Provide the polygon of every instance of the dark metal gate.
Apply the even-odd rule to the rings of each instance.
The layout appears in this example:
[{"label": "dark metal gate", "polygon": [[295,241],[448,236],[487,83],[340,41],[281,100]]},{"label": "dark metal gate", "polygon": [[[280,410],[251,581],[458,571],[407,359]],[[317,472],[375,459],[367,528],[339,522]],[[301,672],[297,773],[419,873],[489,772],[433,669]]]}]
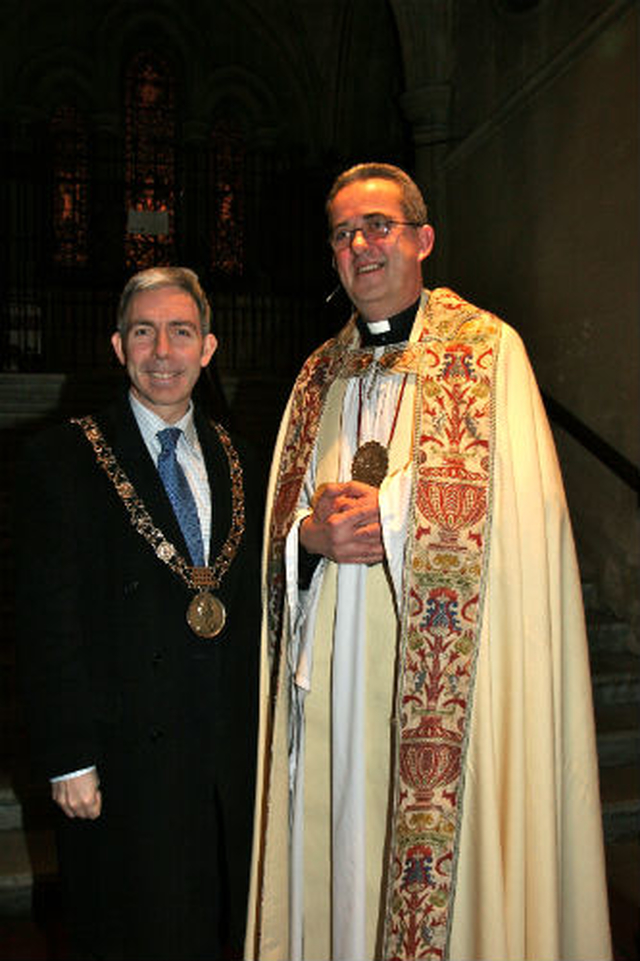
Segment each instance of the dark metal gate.
[{"label": "dark metal gate", "polygon": [[[324,299],[335,282],[325,238],[323,195],[327,188],[326,175],[307,167],[300,156],[244,150],[232,167],[235,191],[242,191],[235,221],[229,221],[229,198],[220,195],[218,163],[222,162],[208,144],[176,147],[176,182],[174,220],[174,262],[195,268],[212,301],[216,331],[220,344],[218,362],[220,369],[287,373],[296,369],[310,350],[334,331],[339,320],[324,307]],[[94,133],[87,161],[87,256],[75,263],[56,261],[55,180],[49,129],[6,130],[2,142],[0,281],[3,287],[0,320],[0,370],[70,372],[110,366],[113,362],[109,343],[119,293],[133,269],[126,267],[125,243],[132,219],[126,208],[125,150],[115,137]],[[240,268],[225,270],[216,253],[217,240],[224,235],[232,241],[236,230],[242,257]]]}]

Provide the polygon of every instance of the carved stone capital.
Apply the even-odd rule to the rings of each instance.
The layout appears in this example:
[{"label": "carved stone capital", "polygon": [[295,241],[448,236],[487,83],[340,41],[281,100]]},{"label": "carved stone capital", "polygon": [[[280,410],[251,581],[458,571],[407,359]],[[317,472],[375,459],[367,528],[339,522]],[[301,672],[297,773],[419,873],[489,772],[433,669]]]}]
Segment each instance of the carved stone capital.
[{"label": "carved stone capital", "polygon": [[415,144],[419,146],[426,146],[444,141],[448,138],[450,127],[450,116],[452,100],[452,86],[447,83],[423,84],[407,91],[400,97],[400,105],[405,118],[411,125]]}]

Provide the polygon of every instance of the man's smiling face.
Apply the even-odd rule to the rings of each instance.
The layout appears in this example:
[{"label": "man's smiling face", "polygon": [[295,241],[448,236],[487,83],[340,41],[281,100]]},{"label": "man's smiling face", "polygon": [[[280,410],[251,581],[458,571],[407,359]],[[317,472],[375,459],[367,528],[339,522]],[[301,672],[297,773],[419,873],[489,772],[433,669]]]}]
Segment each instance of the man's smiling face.
[{"label": "man's smiling face", "polygon": [[[359,230],[345,248],[335,252],[336,266],[345,291],[361,315],[368,321],[383,320],[409,307],[418,297],[423,285],[421,263],[431,253],[434,237],[433,230],[428,224],[420,227],[393,225],[387,237],[369,242]],[[365,217],[377,214],[394,221],[404,221],[408,219],[402,207],[402,194],[400,186],[392,180],[380,178],[353,181],[337,193],[330,206],[331,229],[338,227],[351,229],[363,226]]]},{"label": "man's smiling face", "polygon": [[169,423],[176,423],[187,410],[193,388],[203,367],[208,364],[217,346],[216,338],[210,332],[203,337],[197,306],[192,297],[179,287],[166,286],[141,291],[134,295],[129,306],[127,329],[124,338],[117,331],[112,338],[112,344],[119,361],[127,368],[133,394],[144,404]]}]

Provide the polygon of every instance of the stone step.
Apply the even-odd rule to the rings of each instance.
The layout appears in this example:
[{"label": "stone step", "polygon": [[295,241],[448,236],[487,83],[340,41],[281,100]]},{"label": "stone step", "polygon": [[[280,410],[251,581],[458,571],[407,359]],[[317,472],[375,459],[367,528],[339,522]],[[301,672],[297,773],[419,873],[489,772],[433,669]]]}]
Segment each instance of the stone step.
[{"label": "stone step", "polygon": [[597,749],[599,762],[602,768],[612,768],[620,766],[633,765],[640,755],[640,731],[636,729],[602,732],[597,732]]},{"label": "stone step", "polygon": [[57,861],[53,831],[45,829],[26,833],[19,829],[3,830],[1,840],[2,848],[0,878],[0,915],[9,916],[20,916],[28,913],[31,908],[35,885],[55,884],[57,877]]},{"label": "stone step", "polygon": [[22,806],[18,801],[12,787],[7,785],[2,785],[0,788],[0,832],[23,829],[23,813]]},{"label": "stone step", "polygon": [[636,802],[640,797],[640,767],[636,762],[627,765],[623,765],[613,768],[600,768],[600,787],[601,799],[603,806],[610,804]]},{"label": "stone step", "polygon": [[606,845],[624,841],[632,841],[640,836],[640,800],[632,800],[628,801],[621,801],[604,805],[602,811],[604,840]]},{"label": "stone step", "polygon": [[53,827],[54,807],[50,797],[48,785],[34,782],[26,772],[24,758],[20,757],[17,761],[12,761],[10,773],[5,764],[0,772],[0,917],[27,917],[32,909],[35,895],[57,884],[57,860]]},{"label": "stone step", "polygon": [[597,709],[604,706],[638,704],[640,697],[640,657],[630,652],[618,654],[609,654],[595,653],[591,659],[591,670],[594,702]]},{"label": "stone step", "polygon": [[636,704],[605,704],[597,705],[595,719],[596,725],[598,758],[601,767],[606,768],[637,763],[640,756],[640,714]]},{"label": "stone step", "polygon": [[604,838],[606,844],[637,839],[640,833],[640,788],[637,764],[632,763],[610,768],[600,768],[600,789]]},{"label": "stone step", "polygon": [[595,581],[590,579],[582,579],[582,594],[583,604],[588,616],[590,616],[592,612],[599,611],[601,606],[598,587]]},{"label": "stone step", "polygon": [[54,806],[50,796],[49,787],[46,783],[35,783],[26,780],[20,775],[14,775],[3,771],[0,775],[0,831],[8,831],[18,829],[50,830],[53,820]]},{"label": "stone step", "polygon": [[600,791],[602,807],[605,842],[610,843],[615,841],[637,839],[640,833],[640,769],[636,756],[629,763],[612,767],[600,767]]},{"label": "stone step", "polygon": [[[611,703],[611,690],[607,690],[605,702],[596,700],[596,726],[597,746],[600,771],[600,790],[605,841],[609,844],[619,841],[637,840],[640,833],[640,746],[639,715],[637,702]],[[622,684],[615,694],[620,695],[626,686]]]},{"label": "stone step", "polygon": [[598,610],[589,612],[587,619],[587,628],[589,648],[592,655],[619,653],[640,653],[636,636],[630,625],[622,621],[610,612]]},{"label": "stone step", "polygon": [[612,930],[614,938],[614,958],[618,961],[632,961],[640,956],[640,947],[638,921],[640,905],[640,842],[637,835],[634,839],[617,842],[613,841],[606,845],[605,851],[607,871],[607,881]]}]

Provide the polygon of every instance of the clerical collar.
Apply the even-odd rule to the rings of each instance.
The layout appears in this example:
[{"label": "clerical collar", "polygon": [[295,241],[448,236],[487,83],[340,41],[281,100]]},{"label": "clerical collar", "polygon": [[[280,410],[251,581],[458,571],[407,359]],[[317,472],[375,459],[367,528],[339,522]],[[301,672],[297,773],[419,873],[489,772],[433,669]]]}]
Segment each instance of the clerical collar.
[{"label": "clerical collar", "polygon": [[381,346],[408,341],[420,301],[419,297],[411,306],[384,321],[372,322],[367,322],[359,314],[356,320],[357,327],[361,336],[361,346]]}]

